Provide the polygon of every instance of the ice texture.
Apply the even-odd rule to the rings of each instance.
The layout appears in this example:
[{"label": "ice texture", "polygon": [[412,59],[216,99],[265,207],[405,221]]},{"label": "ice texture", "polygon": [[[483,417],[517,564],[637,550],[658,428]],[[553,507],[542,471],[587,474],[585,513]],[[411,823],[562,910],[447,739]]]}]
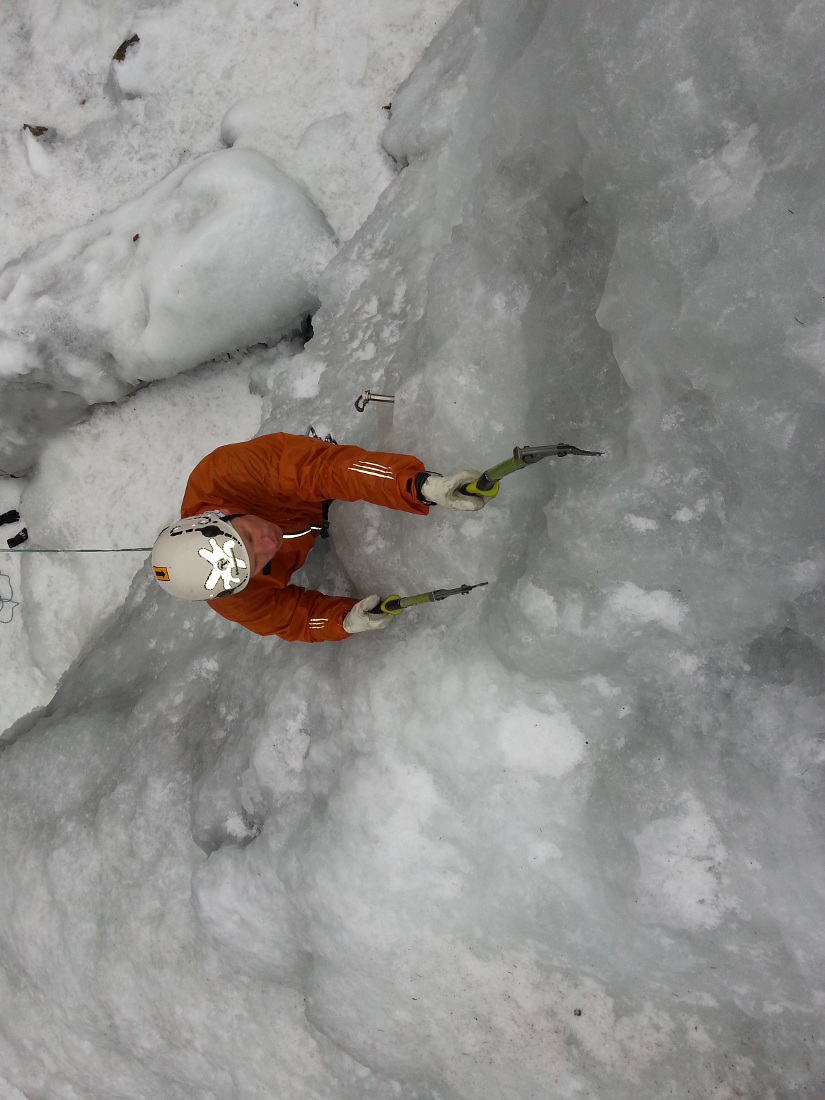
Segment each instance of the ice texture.
[{"label": "ice texture", "polygon": [[[51,703],[9,730],[1,757],[0,1073],[26,1095],[352,1098],[775,1097],[817,1096],[825,1086],[823,796],[825,672],[823,515],[823,165],[822,7],[812,3],[548,3],[543,0],[463,2],[397,95],[383,140],[400,173],[320,277],[314,338],[297,358],[261,349],[252,370],[265,404],[264,430],[332,430],[338,439],[414,453],[435,471],[499,462],[518,444],[565,441],[606,452],[603,458],[550,460],[505,479],[498,498],[473,515],[434,510],[426,519],[351,504],[332,507],[332,540],[309,556],[303,580],[339,593],[410,592],[487,579],[489,588],[402,614],[384,633],[316,647],[255,638],[199,606],[168,600],[143,568],[106,629],[66,673]],[[353,399],[365,389],[396,394],[395,407],[355,412]]]}]

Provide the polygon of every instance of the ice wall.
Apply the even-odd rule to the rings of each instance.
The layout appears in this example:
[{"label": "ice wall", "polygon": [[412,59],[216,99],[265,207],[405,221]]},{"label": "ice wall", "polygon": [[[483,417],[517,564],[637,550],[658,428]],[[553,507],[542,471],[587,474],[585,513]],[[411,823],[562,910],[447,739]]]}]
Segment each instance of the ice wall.
[{"label": "ice wall", "polygon": [[[603,460],[563,460],[514,475],[480,515],[416,518],[339,504],[333,511],[334,544],[309,558],[305,581],[336,591],[402,591],[488,578],[488,590],[404,616],[384,634],[327,646],[288,646],[236,632],[202,607],[172,605],[143,574],[100,645],[71,670],[46,713],[19,724],[1,758],[3,861],[0,1063],[26,1094],[255,1096],[616,1097],[817,1095],[825,1080],[822,907],[823,619],[822,486],[822,90],[815,80],[824,17],[814,4],[552,4],[464,3],[395,101],[384,145],[404,170],[321,278],[315,338],[298,359],[260,361],[255,374],[272,412],[264,426],[301,432],[309,420],[343,439],[416,452],[433,469],[500,461],[515,443],[567,441],[606,450]],[[365,387],[396,393],[394,412],[356,414],[353,400]]]}]

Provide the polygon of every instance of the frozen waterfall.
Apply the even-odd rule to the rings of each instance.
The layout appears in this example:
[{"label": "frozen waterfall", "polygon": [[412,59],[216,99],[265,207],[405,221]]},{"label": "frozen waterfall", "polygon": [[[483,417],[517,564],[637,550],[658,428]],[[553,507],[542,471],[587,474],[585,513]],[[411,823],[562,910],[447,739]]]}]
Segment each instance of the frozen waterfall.
[{"label": "frozen waterfall", "polygon": [[[301,1],[273,14],[249,0],[225,16],[202,0],[148,10],[128,98],[94,108],[112,129],[146,126],[158,158],[178,101],[160,96],[169,31],[187,27],[203,46],[181,63],[193,97],[211,73],[226,91],[208,120],[190,117],[194,156],[269,158],[299,187],[319,236],[311,259],[338,249],[316,280],[313,340],[237,336],[237,305],[258,287],[255,268],[234,262],[230,289],[209,301],[209,333],[193,360],[230,352],[232,358],[145,388],[67,431],[57,422],[36,474],[0,485],[2,505],[16,492],[35,546],[80,539],[151,539],[179,502],[191,464],[233,432],[331,430],[338,440],[418,455],[429,469],[485,468],[519,445],[566,442],[606,452],[600,459],[546,461],[504,480],[498,497],[477,515],[410,516],[355,504],[333,506],[330,542],[313,550],[299,582],[338,594],[405,593],[489,580],[471,596],[406,612],[383,633],[312,647],[259,638],[159,592],[141,556],[104,566],[0,557],[19,605],[8,625],[29,657],[5,656],[40,707],[29,715],[20,697],[0,754],[0,1095],[55,1098],[511,1100],[818,1097],[825,1088],[824,730],[823,369],[824,326],[822,5],[771,0],[615,4],[506,0]],[[301,113],[274,95],[251,42],[290,78]],[[81,156],[80,139],[53,146],[32,136],[56,178]],[[113,350],[90,324],[82,348],[52,347],[88,365]],[[152,357],[177,372],[175,325],[159,333]],[[313,66],[340,99],[312,107],[306,85]],[[135,153],[137,181],[112,211],[159,182]],[[33,292],[15,316],[17,339],[44,305]],[[353,408],[363,389],[396,395],[394,406]],[[383,150],[355,137],[361,110],[382,135]],[[191,301],[208,291],[189,266]],[[404,82],[399,90],[370,80],[379,71]],[[72,5],[98,35],[90,8]]]}]

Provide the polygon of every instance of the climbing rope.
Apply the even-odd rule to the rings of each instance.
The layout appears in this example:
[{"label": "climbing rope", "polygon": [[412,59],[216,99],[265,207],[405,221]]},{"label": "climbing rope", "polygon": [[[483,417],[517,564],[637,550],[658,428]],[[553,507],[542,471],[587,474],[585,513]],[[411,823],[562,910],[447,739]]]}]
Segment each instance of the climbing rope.
[{"label": "climbing rope", "polygon": [[4,623],[8,623],[12,621],[14,609],[18,605],[14,600],[14,594],[10,577],[4,573],[0,573],[0,622]]},{"label": "climbing rope", "polygon": [[74,549],[70,548],[64,549],[47,549],[31,548],[0,550],[0,553],[15,553],[66,554],[119,553],[148,552],[152,550],[152,547],[138,547],[136,548],[110,548],[100,549],[94,548]]},{"label": "climbing rope", "polygon": [[[1,554],[80,554],[119,553],[150,552],[151,547],[105,549],[90,548],[72,549],[41,549],[40,548],[10,548],[6,550],[0,550]],[[11,579],[7,574],[0,572],[0,623],[6,624],[12,622],[14,610],[20,604],[14,600],[14,594]]]}]

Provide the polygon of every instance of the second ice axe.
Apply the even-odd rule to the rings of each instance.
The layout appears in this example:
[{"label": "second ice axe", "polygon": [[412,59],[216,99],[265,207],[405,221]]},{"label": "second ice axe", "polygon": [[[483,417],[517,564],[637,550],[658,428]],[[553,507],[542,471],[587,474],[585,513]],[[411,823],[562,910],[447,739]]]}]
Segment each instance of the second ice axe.
[{"label": "second ice axe", "polygon": [[514,447],[513,457],[485,470],[476,480],[461,487],[460,492],[466,495],[477,495],[491,498],[497,495],[500,480],[510,474],[548,457],[565,457],[569,455],[584,456],[601,456],[604,452],[584,450],[570,444],[563,443],[554,445]]},{"label": "second ice axe", "polygon": [[430,602],[437,602],[457,594],[467,594],[475,588],[487,585],[488,581],[472,585],[464,584],[459,587],[450,589],[441,589],[410,596],[402,597],[395,595],[384,598],[372,614],[388,614],[397,615],[407,608]]}]

